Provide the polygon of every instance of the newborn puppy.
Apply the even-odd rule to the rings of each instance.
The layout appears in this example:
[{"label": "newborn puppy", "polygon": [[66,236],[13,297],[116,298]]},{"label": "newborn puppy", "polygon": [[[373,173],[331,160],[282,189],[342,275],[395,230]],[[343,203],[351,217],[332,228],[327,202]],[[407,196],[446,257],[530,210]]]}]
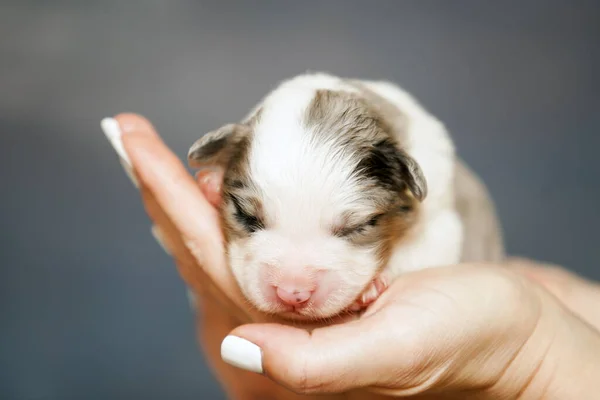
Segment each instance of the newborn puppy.
[{"label": "newborn puppy", "polygon": [[[230,267],[241,289],[252,305],[263,311],[294,319],[323,319],[348,310],[357,310],[369,304],[401,273],[418,269],[456,263],[464,259],[464,214],[458,209],[454,189],[457,163],[452,142],[442,124],[422,108],[411,96],[390,83],[344,79],[325,74],[307,74],[285,81],[260,102],[245,119],[204,135],[189,149],[188,160],[192,167],[218,166],[223,169],[221,216]],[[488,231],[497,231],[491,210],[487,210]],[[495,254],[500,254],[501,243],[495,238]]]}]

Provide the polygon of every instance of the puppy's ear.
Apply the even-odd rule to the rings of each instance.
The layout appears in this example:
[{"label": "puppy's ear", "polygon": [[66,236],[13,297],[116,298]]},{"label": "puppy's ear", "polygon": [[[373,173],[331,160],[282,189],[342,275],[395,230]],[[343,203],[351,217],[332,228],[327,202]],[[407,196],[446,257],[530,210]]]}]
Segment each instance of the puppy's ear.
[{"label": "puppy's ear", "polygon": [[229,162],[231,158],[237,151],[241,142],[248,137],[250,129],[248,126],[239,124],[228,124],[214,131],[207,133],[193,144],[188,152],[188,162],[191,168],[199,168],[207,166],[216,166],[225,167]]},{"label": "puppy's ear", "polygon": [[363,173],[375,180],[383,186],[391,190],[399,192],[404,191],[407,187],[418,201],[423,201],[427,195],[427,182],[418,163],[410,155],[400,148],[390,139],[384,139],[375,143],[369,148],[368,155],[361,162],[359,166]]},{"label": "puppy's ear", "polygon": [[398,158],[401,168],[400,168],[403,179],[405,181],[413,195],[417,200],[421,202],[426,198],[428,189],[427,182],[419,164],[412,157],[402,150],[398,150],[397,158]]}]

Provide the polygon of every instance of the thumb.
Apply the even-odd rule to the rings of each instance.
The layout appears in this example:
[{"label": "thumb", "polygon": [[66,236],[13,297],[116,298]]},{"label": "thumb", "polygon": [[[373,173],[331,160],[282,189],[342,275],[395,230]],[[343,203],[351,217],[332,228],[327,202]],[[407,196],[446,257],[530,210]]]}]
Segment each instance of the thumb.
[{"label": "thumb", "polygon": [[383,373],[390,370],[387,360],[396,358],[390,356],[389,339],[386,332],[380,332],[370,318],[359,320],[317,329],[311,332],[298,328],[277,324],[255,324],[240,326],[224,339],[221,348],[221,356],[224,361],[237,367],[266,375],[267,377],[297,393],[307,394],[337,393],[358,388],[372,386],[382,383]]}]

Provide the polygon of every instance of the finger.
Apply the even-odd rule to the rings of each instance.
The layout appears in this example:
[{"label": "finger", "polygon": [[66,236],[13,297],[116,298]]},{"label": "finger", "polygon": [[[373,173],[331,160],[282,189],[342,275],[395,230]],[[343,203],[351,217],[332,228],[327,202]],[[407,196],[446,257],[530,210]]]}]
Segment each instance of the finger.
[{"label": "finger", "polygon": [[290,398],[287,390],[266,377],[235,368],[223,361],[220,355],[220,344],[224,337],[234,328],[245,322],[241,322],[224,312],[222,306],[209,299],[203,299],[201,310],[197,317],[197,336],[202,347],[207,362],[219,380],[228,391],[227,398],[234,399],[286,399]]},{"label": "finger", "polygon": [[151,193],[159,207],[173,224],[183,243],[196,260],[196,266],[201,265],[209,277],[220,288],[235,298],[238,303],[243,302],[241,295],[226,265],[223,247],[223,240],[217,212],[204,197],[201,191],[180,161],[164,144],[150,123],[142,117],[132,114],[122,114],[114,118],[122,133],[112,143],[121,141],[124,152],[143,187]]},{"label": "finger", "polygon": [[216,264],[224,264],[222,253],[222,236],[216,211],[206,200],[179,159],[167,148],[149,122],[140,116],[128,114],[122,114],[115,118],[121,127],[123,133],[122,137],[123,145],[131,161],[136,173],[154,196],[159,204],[181,232],[185,238],[201,238],[200,246],[207,250],[199,254],[200,259],[208,257]]},{"label": "finger", "polygon": [[[158,203],[154,195],[143,181],[139,182],[128,153],[123,145],[121,128],[118,121],[110,118],[103,120],[102,126],[104,130],[120,157],[121,163],[130,177],[134,178],[135,185],[139,188],[146,211],[154,223],[152,230],[152,234],[165,251],[175,259],[181,277],[191,289],[195,296],[201,296],[203,301],[210,300],[221,305],[220,309],[226,309],[241,321],[252,321],[252,313],[247,309],[239,306],[239,301],[236,297],[236,291],[217,286],[210,275],[205,272],[189,249],[188,244],[183,241],[181,233]],[[142,118],[135,116],[126,116],[125,121],[121,120],[126,127],[126,131],[131,130],[154,138],[160,142],[160,139],[150,124]]]},{"label": "finger", "polygon": [[315,393],[338,393],[362,387],[385,385],[390,374],[401,374],[403,362],[395,356],[394,348],[403,348],[403,340],[401,335],[390,341],[390,330],[385,328],[386,324],[376,317],[372,317],[342,324],[317,329],[310,333],[303,329],[277,324],[264,324],[244,325],[234,330],[222,343],[221,354],[224,361],[240,368],[264,374],[278,383],[298,393],[308,394]]},{"label": "finger", "polygon": [[[145,185],[140,185],[134,171],[128,154],[123,145],[122,136],[122,131],[130,129],[140,131],[144,131],[145,134],[159,139],[151,125],[142,119],[141,124],[130,126],[131,124],[128,118],[123,118],[120,125],[123,125],[124,129],[119,125],[119,121],[108,118],[102,121],[102,126],[109,140],[118,154],[122,165],[135,184],[140,190],[145,208],[154,224],[151,230],[153,235],[166,252],[175,257],[178,265],[184,265],[193,264],[193,261],[188,260],[189,252],[177,239],[179,235],[176,228],[160,207],[156,204],[156,200],[152,194]],[[202,289],[193,284],[198,280],[185,279],[187,274],[182,274],[188,285],[197,290]]]},{"label": "finger", "polygon": [[143,188],[141,190],[144,207],[154,224],[153,229],[153,234],[158,237],[159,241],[163,242],[164,247],[168,249],[168,253],[174,258],[180,274],[182,278],[193,291],[202,294],[212,283],[210,277],[205,273],[204,269],[199,267],[195,259],[182,240],[178,230],[149,191]]},{"label": "finger", "polygon": [[257,319],[255,312],[239,305],[226,290],[217,286],[207,274],[204,269],[200,267],[183,242],[177,228],[169,220],[150,192],[142,189],[142,197],[146,211],[154,222],[153,234],[159,237],[158,241],[163,241],[168,251],[174,258],[181,277],[192,290],[195,296],[200,296],[200,303],[220,304],[216,309],[228,313],[233,317],[245,323]]}]

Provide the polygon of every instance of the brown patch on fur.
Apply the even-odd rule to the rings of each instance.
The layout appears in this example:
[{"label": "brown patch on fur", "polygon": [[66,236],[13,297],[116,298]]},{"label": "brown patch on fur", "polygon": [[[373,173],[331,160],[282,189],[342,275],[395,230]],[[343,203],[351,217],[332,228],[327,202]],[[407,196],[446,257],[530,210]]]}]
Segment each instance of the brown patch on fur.
[{"label": "brown patch on fur", "polygon": [[227,124],[216,130],[208,133],[196,141],[190,148],[188,154],[188,164],[194,168],[200,168],[213,165],[226,166],[234,155],[240,143],[250,135],[250,127],[242,124]]},{"label": "brown patch on fur", "polygon": [[221,220],[225,238],[227,242],[248,238],[250,234],[249,226],[239,219],[239,211],[236,207],[234,199],[238,199],[241,207],[246,215],[250,217],[255,218],[260,226],[264,226],[265,222],[264,217],[264,210],[257,191],[253,184],[249,179],[249,174],[248,170],[249,166],[248,152],[251,142],[251,134],[238,144],[235,155],[231,159],[225,172],[222,188]]},{"label": "brown patch on fur", "polygon": [[379,269],[383,268],[388,262],[395,245],[409,234],[412,228],[416,226],[419,215],[420,202],[413,197],[409,190],[406,191],[397,196],[388,199],[387,203],[382,202],[378,204],[377,211],[373,214],[380,217],[376,219],[375,224],[371,226],[365,220],[366,226],[358,231],[350,231],[342,237],[348,240],[353,246],[360,247],[369,247],[374,246],[376,251]]},{"label": "brown patch on fur", "polygon": [[357,80],[346,80],[345,82],[360,91],[362,96],[366,99],[372,109],[386,121],[392,129],[388,132],[397,140],[402,141],[406,139],[409,126],[409,120],[405,114],[398,107],[366,86],[364,83]]},{"label": "brown patch on fur", "polygon": [[[387,264],[394,246],[416,223],[418,216],[420,203],[410,191],[406,172],[401,171],[404,162],[410,161],[390,133],[398,130],[399,125],[406,126],[406,118],[396,107],[359,83],[353,83],[362,93],[325,90],[318,90],[307,110],[305,118],[305,125],[312,130],[316,141],[332,140],[340,150],[349,152],[360,160],[358,174],[365,179],[364,187],[357,189],[369,196],[381,216],[373,226],[368,225],[368,221],[364,221],[363,226],[356,231],[357,226],[345,226],[333,227],[332,233],[345,238],[356,247],[376,246],[381,266]],[[396,161],[396,164],[382,165],[389,161]],[[393,148],[397,150],[398,154],[389,154]],[[392,121],[396,125],[391,127],[388,121]],[[417,195],[423,194],[416,190]],[[346,218],[346,223],[352,219]]]},{"label": "brown patch on fur", "polygon": [[[332,147],[360,160],[358,172],[362,175],[367,175],[385,185],[394,186],[397,192],[403,191],[403,186],[407,185],[419,200],[423,200],[427,193],[427,184],[417,163],[403,149],[397,138],[405,134],[396,131],[405,131],[397,125],[406,125],[406,119],[393,105],[382,99],[373,92],[364,88],[367,100],[360,94],[344,91],[318,90],[307,109],[304,121],[305,125],[314,136],[314,142],[334,142]],[[396,109],[396,114],[391,108]]]},{"label": "brown patch on fur", "polygon": [[380,270],[385,267],[388,263],[394,248],[398,242],[404,239],[417,224],[417,221],[420,215],[419,211],[420,203],[409,194],[411,193],[405,193],[398,202],[395,209],[390,212],[383,218],[379,227],[380,231],[380,239],[377,250],[379,265]]},{"label": "brown patch on fur", "polygon": [[383,139],[387,128],[382,120],[376,113],[372,111],[367,101],[355,93],[329,90],[318,90],[307,109],[304,122],[307,127],[311,129],[317,141],[332,140],[338,143],[341,148],[350,146],[356,149],[366,145],[379,137]]},{"label": "brown patch on fur", "polygon": [[262,205],[256,192],[248,178],[248,171],[249,165],[248,152],[253,136],[253,131],[260,121],[262,110],[262,106],[257,109],[241,123],[226,125],[206,135],[195,143],[190,150],[190,165],[194,167],[216,165],[220,166],[224,171],[222,187],[222,202],[220,206],[221,225],[223,229],[225,240],[229,242],[234,239],[243,239],[249,236],[248,226],[235,215],[239,213],[233,201],[234,197],[244,204],[245,215],[262,219]]}]

